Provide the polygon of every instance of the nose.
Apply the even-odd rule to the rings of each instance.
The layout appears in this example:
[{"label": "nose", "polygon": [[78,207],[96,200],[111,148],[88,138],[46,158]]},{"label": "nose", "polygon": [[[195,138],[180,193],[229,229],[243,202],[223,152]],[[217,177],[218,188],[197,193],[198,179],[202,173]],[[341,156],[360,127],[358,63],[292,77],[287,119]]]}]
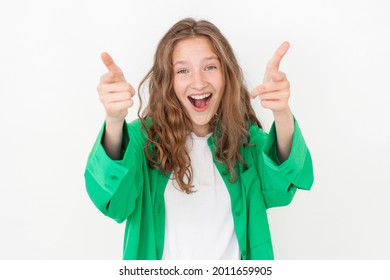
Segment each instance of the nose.
[{"label": "nose", "polygon": [[194,72],[191,85],[193,89],[201,91],[203,89],[207,86],[207,81],[205,77],[203,72],[201,71],[197,71],[195,72]]}]

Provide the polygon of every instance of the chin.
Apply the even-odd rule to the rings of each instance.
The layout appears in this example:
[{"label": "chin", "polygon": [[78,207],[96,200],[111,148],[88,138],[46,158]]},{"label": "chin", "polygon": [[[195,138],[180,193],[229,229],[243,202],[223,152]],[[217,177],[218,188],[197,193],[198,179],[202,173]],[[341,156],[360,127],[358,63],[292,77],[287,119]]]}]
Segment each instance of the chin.
[{"label": "chin", "polygon": [[201,126],[209,125],[211,118],[212,117],[208,117],[204,118],[191,118],[191,121],[194,125]]}]

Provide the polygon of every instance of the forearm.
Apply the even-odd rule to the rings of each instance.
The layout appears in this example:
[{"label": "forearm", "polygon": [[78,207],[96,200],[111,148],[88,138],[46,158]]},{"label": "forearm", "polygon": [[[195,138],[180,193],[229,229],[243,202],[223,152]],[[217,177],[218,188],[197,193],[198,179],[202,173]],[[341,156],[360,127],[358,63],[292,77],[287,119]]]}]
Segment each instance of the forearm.
[{"label": "forearm", "polygon": [[104,135],[103,137],[102,144],[107,154],[111,159],[116,160],[120,159],[121,147],[122,143],[123,131],[124,120],[120,120],[116,119],[106,118],[106,122]]},{"label": "forearm", "polygon": [[289,107],[286,111],[280,112],[274,112],[275,125],[277,142],[277,153],[279,161],[283,162],[288,159],[291,150],[293,133],[294,133],[294,117]]}]

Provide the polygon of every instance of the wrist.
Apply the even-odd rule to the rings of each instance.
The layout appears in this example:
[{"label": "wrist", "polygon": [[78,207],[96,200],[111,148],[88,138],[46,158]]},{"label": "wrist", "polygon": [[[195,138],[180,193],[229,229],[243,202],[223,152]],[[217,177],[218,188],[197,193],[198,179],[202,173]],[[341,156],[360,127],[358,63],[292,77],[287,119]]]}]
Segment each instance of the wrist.
[{"label": "wrist", "polygon": [[123,134],[123,130],[124,120],[123,118],[114,118],[106,116],[106,119],[104,135],[102,141],[103,146],[108,156],[112,159],[116,159],[116,160],[120,159],[121,146]]},{"label": "wrist", "polygon": [[289,107],[287,109],[280,111],[274,111],[273,113],[275,122],[279,121],[283,121],[283,122],[287,121],[291,120],[290,121],[294,119],[292,112]]},{"label": "wrist", "polygon": [[106,115],[105,122],[106,120],[106,125],[108,125],[114,127],[123,126],[123,124],[125,120],[124,118],[111,117],[111,116]]}]

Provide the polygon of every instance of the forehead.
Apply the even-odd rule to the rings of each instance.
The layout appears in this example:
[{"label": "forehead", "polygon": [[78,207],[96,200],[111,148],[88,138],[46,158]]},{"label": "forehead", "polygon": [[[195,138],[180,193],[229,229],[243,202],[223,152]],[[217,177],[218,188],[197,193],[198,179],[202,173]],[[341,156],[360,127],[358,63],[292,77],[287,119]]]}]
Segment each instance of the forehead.
[{"label": "forehead", "polygon": [[172,59],[173,63],[178,60],[187,60],[199,58],[210,57],[215,56],[217,59],[218,57],[215,50],[210,40],[206,37],[195,37],[191,38],[185,39],[177,42],[173,50]]}]

